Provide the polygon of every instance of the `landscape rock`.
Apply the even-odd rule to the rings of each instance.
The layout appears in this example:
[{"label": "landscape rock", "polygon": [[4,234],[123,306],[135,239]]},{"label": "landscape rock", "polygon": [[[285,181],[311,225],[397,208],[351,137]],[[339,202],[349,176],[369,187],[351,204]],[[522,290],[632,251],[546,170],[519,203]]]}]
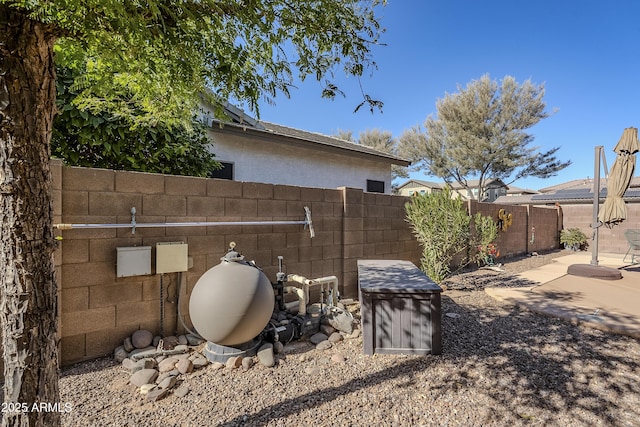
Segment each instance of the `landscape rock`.
[{"label": "landscape rock", "polygon": [[187,340],[189,345],[194,346],[196,346],[201,344],[205,341],[202,338],[192,334],[187,334],[186,337]]},{"label": "landscape rock", "polygon": [[333,326],[326,324],[327,325],[323,324],[320,327],[320,332],[321,332],[326,335],[329,336],[333,333],[337,331],[336,330]]},{"label": "landscape rock", "polygon": [[357,328],[354,328],[352,332],[352,333],[347,335],[346,338],[351,339],[358,338],[361,334],[361,329]]},{"label": "landscape rock", "polygon": [[181,335],[179,336],[178,337],[178,344],[183,345],[188,345],[188,341],[185,335]]},{"label": "landscape rock", "polygon": [[344,339],[342,335],[338,332],[334,332],[328,337],[328,341],[329,341],[332,343],[336,343],[341,341]]},{"label": "landscape rock", "polygon": [[128,358],[124,358],[121,363],[123,367],[124,368],[130,371],[131,371],[134,366],[135,366],[137,362],[135,362]]},{"label": "landscape rock", "polygon": [[193,365],[192,361],[186,358],[182,358],[184,359],[179,359],[175,366],[176,369],[182,374],[184,374],[189,373],[193,371]]},{"label": "landscape rock", "polygon": [[118,346],[114,351],[114,358],[118,363],[122,363],[123,360],[129,356],[129,353],[125,350],[124,346]]},{"label": "landscape rock", "polygon": [[183,345],[179,344],[175,346],[174,349],[177,352],[182,352],[186,353],[189,352],[189,349],[187,345]]},{"label": "landscape rock", "polygon": [[146,398],[147,400],[155,402],[163,398],[168,394],[168,390],[166,389],[162,389],[156,388],[147,393]]},{"label": "landscape rock", "polygon": [[156,385],[154,384],[143,384],[140,388],[140,394],[145,395],[152,390],[156,388]]},{"label": "landscape rock", "polygon": [[274,348],[272,344],[266,343],[261,346],[257,352],[257,357],[260,363],[264,366],[268,367],[272,367],[275,365]]},{"label": "landscape rock", "polygon": [[175,366],[178,361],[178,359],[171,357],[170,357],[163,360],[158,364],[158,368],[159,372],[163,373],[164,372],[168,372],[176,368],[175,367]]},{"label": "landscape rock", "polygon": [[190,388],[187,385],[183,384],[174,391],[174,395],[179,398],[181,398],[185,396],[190,392]]},{"label": "landscape rock", "polygon": [[124,349],[128,352],[130,352],[134,350],[135,348],[132,343],[131,337],[126,337],[124,340],[123,345]]},{"label": "landscape rock", "polygon": [[311,336],[309,340],[312,344],[316,345],[323,341],[327,340],[328,338],[328,336],[323,333],[320,333],[320,332]]},{"label": "landscape rock", "polygon": [[194,370],[195,369],[199,369],[209,364],[209,362],[206,358],[202,357],[197,357],[192,360]]},{"label": "landscape rock", "polygon": [[163,349],[167,350],[171,350],[175,348],[179,343],[179,339],[175,336],[169,336],[164,338],[163,339]]},{"label": "landscape rock", "polygon": [[156,384],[160,384],[162,381],[171,376],[169,372],[165,372],[159,374],[155,381]]},{"label": "landscape rock", "polygon": [[211,365],[212,370],[219,370],[224,368],[225,366],[226,365],[220,362],[213,362]]},{"label": "landscape rock", "polygon": [[175,354],[171,356],[179,360],[186,359],[191,360],[190,357],[191,355],[188,353],[181,353],[179,354]]},{"label": "landscape rock", "polygon": [[138,330],[133,333],[131,337],[131,341],[133,345],[136,349],[142,349],[151,345],[153,341],[153,335],[150,331],[146,330]]},{"label": "landscape rock", "polygon": [[150,346],[139,349],[138,348],[129,353],[129,358],[134,358],[136,355],[135,359],[139,360],[141,358],[148,354],[152,354],[156,352],[156,348],[151,346]]},{"label": "landscape rock", "polygon": [[330,341],[326,340],[325,341],[321,341],[316,347],[317,350],[327,350],[331,348],[332,348],[333,344]]},{"label": "landscape rock", "polygon": [[149,384],[154,382],[158,375],[158,371],[154,369],[142,369],[132,374],[129,380],[130,383],[138,387],[140,387],[145,384]]},{"label": "landscape rock", "polygon": [[244,359],[240,356],[235,356],[229,358],[226,363],[226,367],[230,369],[234,369],[238,368],[243,365],[242,364],[242,359]]},{"label": "landscape rock", "polygon": [[330,307],[328,311],[325,314],[325,318],[331,326],[338,330],[346,333],[351,334],[353,330],[353,318],[349,312],[343,309],[336,307]]},{"label": "landscape rock", "polygon": [[342,354],[336,353],[331,356],[331,361],[333,361],[335,363],[341,363],[345,361],[346,360],[344,356]]},{"label": "landscape rock", "polygon": [[161,337],[159,336],[154,336],[152,343],[152,346],[156,348],[157,348],[159,343],[161,339]]},{"label": "landscape rock", "polygon": [[154,369],[157,367],[157,363],[154,359],[146,358],[133,363],[133,364],[129,370],[133,373],[145,369]]},{"label": "landscape rock", "polygon": [[158,385],[158,388],[168,390],[174,387],[177,381],[177,377],[175,376],[167,376],[169,377],[163,379]]},{"label": "landscape rock", "polygon": [[254,364],[254,361],[252,357],[246,357],[242,359],[242,365],[243,369],[247,370],[251,368]]},{"label": "landscape rock", "polygon": [[276,341],[273,345],[273,349],[276,354],[280,354],[284,352],[284,345],[282,342],[278,341]]}]

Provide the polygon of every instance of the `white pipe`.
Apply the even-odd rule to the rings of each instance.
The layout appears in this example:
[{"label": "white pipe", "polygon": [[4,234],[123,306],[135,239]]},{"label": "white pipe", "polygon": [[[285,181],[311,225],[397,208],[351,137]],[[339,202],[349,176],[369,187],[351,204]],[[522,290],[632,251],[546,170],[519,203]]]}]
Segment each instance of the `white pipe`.
[{"label": "white pipe", "polygon": [[313,284],[330,285],[333,291],[331,297],[331,305],[337,305],[338,300],[339,296],[339,284],[337,276],[328,276],[320,278],[312,279]]},{"label": "white pipe", "polygon": [[304,316],[306,313],[306,306],[308,301],[305,298],[305,293],[304,289],[293,286],[285,286],[284,289],[284,293],[294,293],[298,296],[298,300],[290,303],[285,303],[287,310],[291,307],[298,303],[298,315]]},{"label": "white pipe", "polygon": [[308,221],[234,221],[230,222],[187,222],[143,223],[136,223],[135,226],[131,224],[114,223],[96,224],[81,223],[75,224],[54,224],[54,227],[60,230],[65,230],[85,228],[151,228],[174,227],[218,226],[249,225],[308,225]]},{"label": "white pipe", "polygon": [[305,293],[304,298],[305,296],[305,303],[308,304],[310,300],[309,293],[309,287],[314,285],[313,281],[303,276],[294,274],[287,275],[287,281],[296,283],[301,284],[303,288]]},{"label": "white pipe", "polygon": [[176,227],[218,226],[249,225],[247,226],[258,225],[303,225],[309,229],[311,239],[315,236],[311,218],[311,212],[307,206],[304,207],[305,215],[305,221],[262,221],[208,222],[176,222],[154,223],[136,223],[136,208],[132,206],[131,211],[132,218],[130,224],[116,223],[98,223],[94,224],[88,223],[80,223],[76,224],[72,223],[54,224],[53,227],[62,230],[78,229],[115,228],[131,228],[134,235],[136,228],[153,228]]},{"label": "white pipe", "polygon": [[310,300],[309,293],[309,286],[325,285],[329,285],[332,289],[331,301],[331,305],[337,305],[338,300],[339,296],[339,282],[337,276],[328,276],[320,278],[314,279],[309,279],[303,276],[294,274],[287,275],[287,281],[297,283],[303,286],[305,291],[305,295],[306,303],[308,304]]}]

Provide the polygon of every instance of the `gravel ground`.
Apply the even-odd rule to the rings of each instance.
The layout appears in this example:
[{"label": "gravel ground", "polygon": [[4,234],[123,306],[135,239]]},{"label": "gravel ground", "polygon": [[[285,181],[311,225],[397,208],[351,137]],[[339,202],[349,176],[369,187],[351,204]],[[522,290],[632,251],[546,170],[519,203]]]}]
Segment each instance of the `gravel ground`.
[{"label": "gravel ground", "polygon": [[[257,364],[247,370],[213,369],[211,365],[184,376],[182,382],[190,388],[189,394],[181,398],[171,395],[157,402],[146,402],[128,382],[129,374],[111,359],[101,359],[64,368],[60,382],[61,402],[71,402],[74,410],[62,416],[63,426],[478,426],[548,426],[640,426],[640,342],[634,339],[576,326],[553,318],[541,316],[495,300],[481,290],[486,286],[530,286],[511,275],[543,264],[562,254],[558,252],[541,256],[507,260],[502,273],[484,269],[464,273],[446,282],[442,300],[443,353],[436,356],[383,355],[363,356],[361,337],[344,340],[325,352],[317,350],[308,341],[288,345],[273,369]],[[358,315],[358,304],[349,307]]]}]

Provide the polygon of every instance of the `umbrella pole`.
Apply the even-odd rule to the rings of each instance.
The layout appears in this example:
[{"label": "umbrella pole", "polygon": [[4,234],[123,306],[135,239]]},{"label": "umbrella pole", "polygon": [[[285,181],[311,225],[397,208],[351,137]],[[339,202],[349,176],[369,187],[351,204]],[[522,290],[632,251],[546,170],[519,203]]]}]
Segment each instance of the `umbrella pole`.
[{"label": "umbrella pole", "polygon": [[603,146],[597,146],[595,149],[594,174],[593,195],[593,216],[592,227],[594,231],[593,238],[592,259],[590,264],[573,264],[568,267],[567,273],[571,275],[578,276],[595,278],[607,280],[617,280],[622,278],[621,272],[617,269],[611,267],[601,266],[598,265],[598,235],[601,224],[598,219],[600,194],[600,175],[601,159],[604,163],[605,171],[605,175],[608,175],[606,160],[604,157]]},{"label": "umbrella pole", "polygon": [[603,146],[595,146],[594,172],[593,195],[593,212],[592,227],[594,231],[593,234],[593,241],[591,265],[598,266],[598,250],[599,226],[598,219],[599,210],[600,176],[601,160]]}]

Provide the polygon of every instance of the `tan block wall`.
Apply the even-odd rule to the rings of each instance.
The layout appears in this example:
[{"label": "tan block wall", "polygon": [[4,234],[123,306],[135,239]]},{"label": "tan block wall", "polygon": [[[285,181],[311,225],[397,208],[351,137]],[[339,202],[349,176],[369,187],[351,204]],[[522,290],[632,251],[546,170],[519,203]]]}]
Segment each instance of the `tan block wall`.
[{"label": "tan block wall", "polygon": [[499,209],[503,209],[507,212],[512,214],[513,221],[511,226],[505,231],[500,231],[496,240],[500,253],[500,257],[506,257],[526,253],[551,250],[559,248],[559,232],[562,222],[563,210],[558,207],[545,207],[523,206],[503,205],[492,203],[481,203],[469,201],[469,211],[472,216],[477,212],[490,217],[497,221]]},{"label": "tan block wall", "polygon": [[[628,229],[640,229],[640,203],[627,203],[627,219],[619,225],[612,228],[600,227],[598,233],[598,252],[605,253],[626,254],[629,246],[623,233]],[[593,245],[593,232],[591,225],[593,222],[593,204],[583,204],[581,205],[563,205],[562,209],[564,213],[563,228],[580,228],[589,238],[588,244]]]},{"label": "tan block wall", "polygon": [[[420,250],[404,219],[405,197],[364,193],[353,188],[323,189],[252,183],[62,166],[60,162],[54,162],[56,170],[56,223],[131,223],[131,208],[135,207],[137,223],[158,222],[304,220],[304,206],[310,207],[316,236],[313,240],[301,225],[222,226],[157,228],[137,228],[134,235],[129,227],[116,229],[74,229],[61,232],[63,238],[56,252],[60,300],[61,362],[67,364],[108,354],[128,335],[143,327],[160,334],[160,276],[152,275],[121,278],[116,277],[116,247],[152,246],[152,271],[155,271],[155,245],[159,242],[186,242],[194,266],[181,276],[180,291],[181,314],[189,327],[188,306],[189,296],[199,277],[208,269],[218,264],[232,240],[247,258],[255,261],[273,282],[279,265],[276,257],[282,254],[286,271],[313,278],[334,275],[339,278],[341,295],[357,298],[357,259],[368,258],[405,259],[419,263]],[[164,275],[162,282],[164,301],[163,333],[169,335],[183,331],[177,316],[178,273]]]}]

